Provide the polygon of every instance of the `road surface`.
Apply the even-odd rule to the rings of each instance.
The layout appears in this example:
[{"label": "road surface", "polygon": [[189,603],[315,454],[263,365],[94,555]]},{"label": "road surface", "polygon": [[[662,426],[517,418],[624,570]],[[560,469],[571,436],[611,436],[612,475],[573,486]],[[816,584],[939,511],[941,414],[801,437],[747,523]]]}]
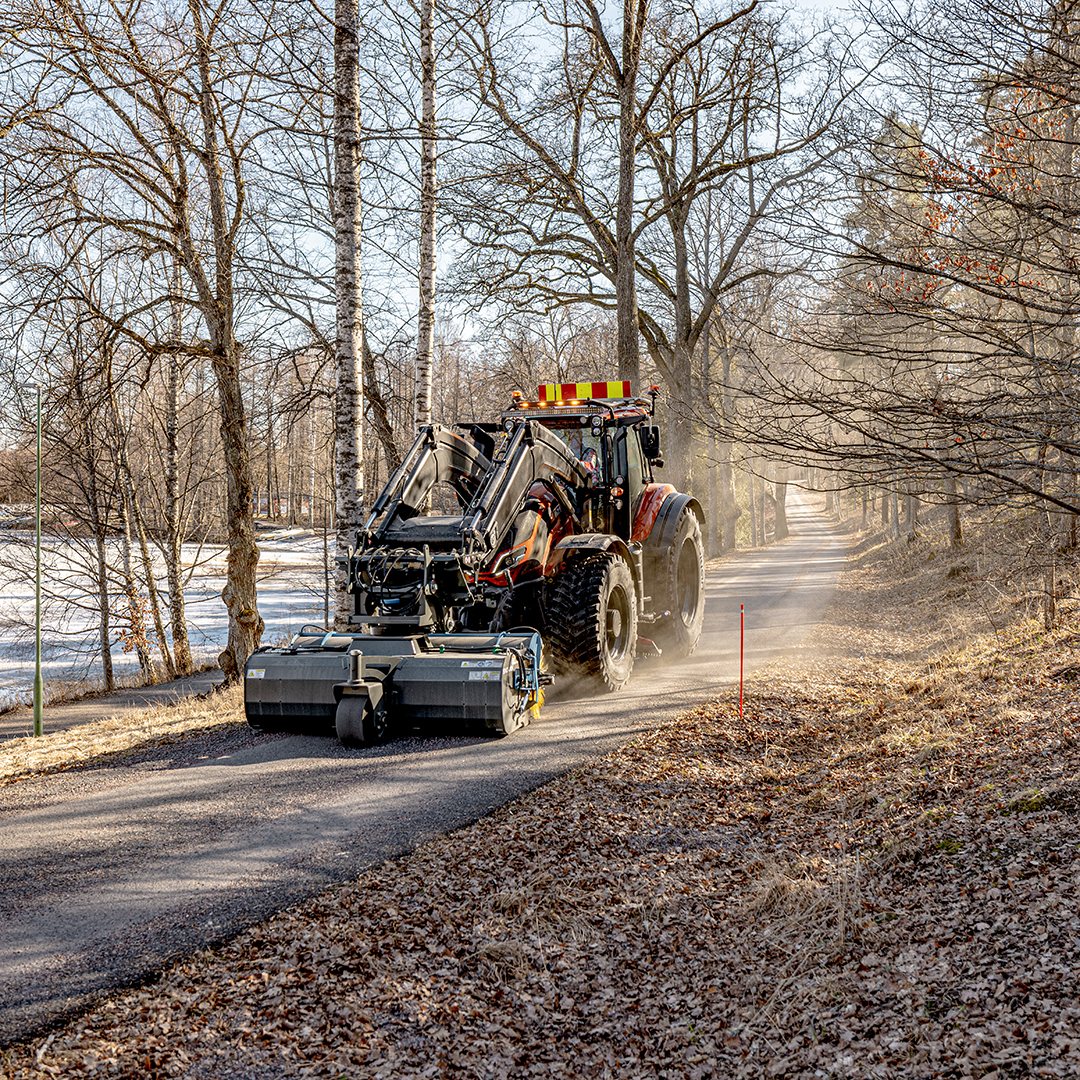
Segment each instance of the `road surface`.
[{"label": "road surface", "polygon": [[0,1045],[27,1038],[84,1007],[104,991],[144,980],[171,961],[204,946],[444,832],[462,825],[701,701],[732,690],[738,671],[738,604],[746,604],[748,669],[792,653],[824,611],[846,556],[847,544],[822,515],[798,502],[790,511],[791,539],[767,549],[739,554],[708,575],[706,627],[699,652],[681,665],[640,664],[629,687],[618,695],[550,703],[536,723],[503,741],[447,736],[407,737],[367,751],[343,751],[334,740],[233,732],[193,737],[178,746],[147,752],[126,763],[56,775],[0,787]]}]

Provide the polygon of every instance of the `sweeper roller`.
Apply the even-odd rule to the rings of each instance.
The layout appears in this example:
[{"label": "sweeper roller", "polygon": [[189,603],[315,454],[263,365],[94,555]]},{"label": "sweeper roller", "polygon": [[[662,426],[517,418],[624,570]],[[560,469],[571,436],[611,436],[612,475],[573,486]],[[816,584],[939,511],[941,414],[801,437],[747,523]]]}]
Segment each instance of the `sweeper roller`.
[{"label": "sweeper roller", "polygon": [[260,729],[336,734],[344,745],[362,745],[380,742],[388,732],[390,720],[409,726],[445,722],[461,726],[475,723],[492,736],[505,736],[523,725],[540,709],[543,688],[551,679],[541,672],[541,638],[535,631],[492,633],[451,633],[394,637],[368,634],[334,633],[307,626],[287,646],[258,649],[246,666],[246,711],[249,724]]}]

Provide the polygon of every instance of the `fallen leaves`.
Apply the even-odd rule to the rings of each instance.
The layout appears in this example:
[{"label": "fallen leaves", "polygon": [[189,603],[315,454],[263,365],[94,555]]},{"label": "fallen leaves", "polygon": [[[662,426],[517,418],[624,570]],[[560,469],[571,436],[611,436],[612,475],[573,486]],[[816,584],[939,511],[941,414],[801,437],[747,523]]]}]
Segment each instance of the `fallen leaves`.
[{"label": "fallen leaves", "polygon": [[1075,825],[1080,788],[1080,751],[1061,717],[1080,715],[1076,687],[1059,672],[1078,659],[1066,631],[1051,640],[1025,624],[946,652],[952,634],[911,603],[913,583],[891,584],[880,565],[850,574],[819,640],[833,651],[757,676],[742,723],[730,702],[714,702],[470,825],[168,970],[155,985],[118,995],[46,1040],[13,1049],[3,1061],[3,1076],[369,1076],[373,1077],[694,1076],[1069,1077],[1080,1074],[1080,1006],[1074,991],[1080,964],[1080,872]]}]

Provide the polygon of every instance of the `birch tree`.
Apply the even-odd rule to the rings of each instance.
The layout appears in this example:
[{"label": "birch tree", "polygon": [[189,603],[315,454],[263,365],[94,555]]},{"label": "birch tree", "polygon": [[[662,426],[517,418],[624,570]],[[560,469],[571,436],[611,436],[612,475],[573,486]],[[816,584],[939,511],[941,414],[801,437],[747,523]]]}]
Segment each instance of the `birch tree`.
[{"label": "birch tree", "polygon": [[363,352],[363,316],[361,286],[361,247],[362,225],[360,190],[361,142],[359,64],[359,8],[357,0],[335,0],[334,62],[335,78],[334,109],[334,193],[336,316],[336,388],[334,406],[334,441],[336,545],[338,568],[334,623],[345,627],[351,608],[347,591],[348,579],[347,556],[356,539],[364,500],[361,368]]},{"label": "birch tree", "polygon": [[416,425],[430,424],[432,419],[432,370],[435,341],[437,125],[436,114],[436,66],[434,32],[435,10],[434,0],[420,0],[420,50],[421,102],[420,137],[421,159],[419,270],[419,302],[417,328],[415,419]]}]

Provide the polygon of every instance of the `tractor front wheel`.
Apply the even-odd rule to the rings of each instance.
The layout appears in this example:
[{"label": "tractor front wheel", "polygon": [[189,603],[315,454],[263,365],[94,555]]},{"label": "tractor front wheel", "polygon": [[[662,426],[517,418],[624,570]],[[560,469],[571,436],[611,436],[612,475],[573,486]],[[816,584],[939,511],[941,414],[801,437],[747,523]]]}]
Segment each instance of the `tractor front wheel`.
[{"label": "tractor front wheel", "polygon": [[589,556],[571,563],[554,582],[547,607],[547,640],[551,643],[555,672],[582,680],[599,690],[616,691],[629,680],[633,668],[637,638],[637,599],[631,570],[624,560],[612,555]]},{"label": "tractor front wheel", "polygon": [[697,648],[703,627],[705,599],[704,582],[704,554],[700,523],[695,513],[686,507],[679,518],[672,544],[658,559],[657,607],[670,613],[657,625],[657,636],[666,656],[687,657]]}]

